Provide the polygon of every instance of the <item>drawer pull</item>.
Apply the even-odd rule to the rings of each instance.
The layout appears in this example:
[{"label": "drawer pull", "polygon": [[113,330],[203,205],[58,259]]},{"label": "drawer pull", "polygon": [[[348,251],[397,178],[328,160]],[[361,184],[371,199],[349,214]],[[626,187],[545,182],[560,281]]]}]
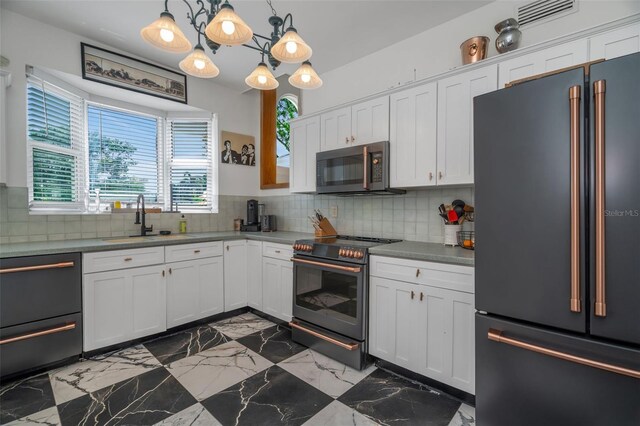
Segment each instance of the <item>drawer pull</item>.
[{"label": "drawer pull", "polygon": [[338,346],[344,349],[351,351],[356,350],[360,345],[356,343],[344,343],[338,340],[328,336],[326,336],[315,331],[311,330],[296,323],[292,321],[288,324],[292,327],[321,339]]},{"label": "drawer pull", "polygon": [[194,250],[195,255],[196,254],[200,253],[200,250]]},{"label": "drawer pull", "polygon": [[420,299],[418,299],[422,302],[424,298],[424,296],[423,292],[420,292]]},{"label": "drawer pull", "polygon": [[23,272],[40,270],[55,269],[74,267],[75,263],[72,261],[68,262],[63,262],[51,264],[47,264],[30,266],[10,268],[0,269],[0,274],[9,273]]},{"label": "drawer pull", "polygon": [[570,354],[536,345],[528,343],[515,339],[504,336],[502,331],[493,329],[489,329],[488,334],[488,339],[496,342],[505,344],[560,359],[580,364],[639,379],[640,379],[640,371],[630,369]]},{"label": "drawer pull", "polygon": [[172,268],[169,268],[169,273],[171,276],[172,272]]},{"label": "drawer pull", "polygon": [[279,250],[275,250],[275,253],[279,254],[282,252]]},{"label": "drawer pull", "polygon": [[125,260],[123,261],[128,262],[134,260],[130,257],[128,257],[123,259]]},{"label": "drawer pull", "polygon": [[411,292],[411,300],[413,300],[415,296],[415,294],[413,290]]},{"label": "drawer pull", "polygon": [[416,278],[419,277],[420,273],[421,273],[420,269],[417,269],[416,272]]},{"label": "drawer pull", "polygon": [[72,330],[76,328],[76,323],[74,322],[63,326],[57,327],[36,332],[22,335],[0,340],[0,345],[11,343],[38,337],[61,332]]}]

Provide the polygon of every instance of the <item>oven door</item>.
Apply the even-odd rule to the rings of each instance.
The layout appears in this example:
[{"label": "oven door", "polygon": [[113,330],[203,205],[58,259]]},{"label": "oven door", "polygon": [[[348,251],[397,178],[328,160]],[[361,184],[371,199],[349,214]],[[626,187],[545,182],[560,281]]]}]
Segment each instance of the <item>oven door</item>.
[{"label": "oven door", "polygon": [[318,326],[354,339],[362,341],[365,336],[365,311],[367,293],[366,278],[368,272],[365,265],[354,264],[346,262],[335,261],[297,255],[293,260],[294,266],[294,293],[293,316]]},{"label": "oven door", "polygon": [[389,168],[388,159],[388,142],[377,143],[322,152],[316,154],[316,192],[320,194],[325,193],[355,193],[383,191],[389,187],[388,172]]}]

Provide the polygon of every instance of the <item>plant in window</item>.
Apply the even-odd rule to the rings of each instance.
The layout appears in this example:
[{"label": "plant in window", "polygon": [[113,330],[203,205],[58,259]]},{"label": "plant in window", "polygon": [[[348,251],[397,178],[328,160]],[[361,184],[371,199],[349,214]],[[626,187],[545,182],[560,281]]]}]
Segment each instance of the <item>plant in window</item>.
[{"label": "plant in window", "polygon": [[277,158],[288,157],[290,150],[290,126],[289,122],[290,120],[298,117],[298,110],[295,104],[289,99],[284,97],[277,103],[276,118],[276,136],[278,144],[277,149]]}]

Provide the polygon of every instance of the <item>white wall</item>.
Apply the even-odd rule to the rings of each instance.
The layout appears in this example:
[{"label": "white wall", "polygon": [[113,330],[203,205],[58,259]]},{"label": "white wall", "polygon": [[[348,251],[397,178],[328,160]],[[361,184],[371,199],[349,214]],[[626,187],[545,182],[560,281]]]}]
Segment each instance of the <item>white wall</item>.
[{"label": "white wall", "polygon": [[[515,8],[518,3],[514,1],[499,0],[448,22],[331,71],[321,74],[324,84],[320,90],[306,92],[304,99],[304,113],[309,114],[347,102],[378,93],[416,80],[420,80],[449,70],[461,65],[459,45],[465,40],[473,36],[484,35],[492,38],[488,57],[498,55],[493,44],[497,35],[493,28],[496,23],[506,18],[516,16]],[[578,12],[554,20],[524,28],[521,48],[573,33],[635,14],[640,13],[640,0],[626,1],[610,0],[606,1],[578,0]]]},{"label": "white wall", "polygon": [[[9,70],[12,75],[12,85],[6,90],[7,110],[7,144],[6,148],[7,186],[22,187],[27,186],[26,143],[26,115],[25,64],[47,68],[81,76],[80,41],[117,51],[111,47],[2,9],[0,20],[0,52],[11,60]],[[189,105],[219,114],[218,128],[222,130],[252,135],[256,138],[257,153],[259,158],[260,118],[259,93],[253,91],[243,94],[217,84],[209,80],[188,77],[188,101]],[[254,167],[244,167],[233,165],[219,164],[219,190],[221,195],[257,195],[259,191],[259,164]]]}]

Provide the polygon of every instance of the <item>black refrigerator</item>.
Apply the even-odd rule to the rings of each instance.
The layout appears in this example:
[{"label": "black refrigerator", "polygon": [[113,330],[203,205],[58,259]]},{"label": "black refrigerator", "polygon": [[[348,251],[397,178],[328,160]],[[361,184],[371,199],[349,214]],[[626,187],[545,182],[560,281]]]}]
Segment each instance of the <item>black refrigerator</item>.
[{"label": "black refrigerator", "polygon": [[476,233],[476,411],[478,426],[531,425],[609,425],[613,426],[640,425],[640,53],[575,68],[525,82],[474,98]]}]

